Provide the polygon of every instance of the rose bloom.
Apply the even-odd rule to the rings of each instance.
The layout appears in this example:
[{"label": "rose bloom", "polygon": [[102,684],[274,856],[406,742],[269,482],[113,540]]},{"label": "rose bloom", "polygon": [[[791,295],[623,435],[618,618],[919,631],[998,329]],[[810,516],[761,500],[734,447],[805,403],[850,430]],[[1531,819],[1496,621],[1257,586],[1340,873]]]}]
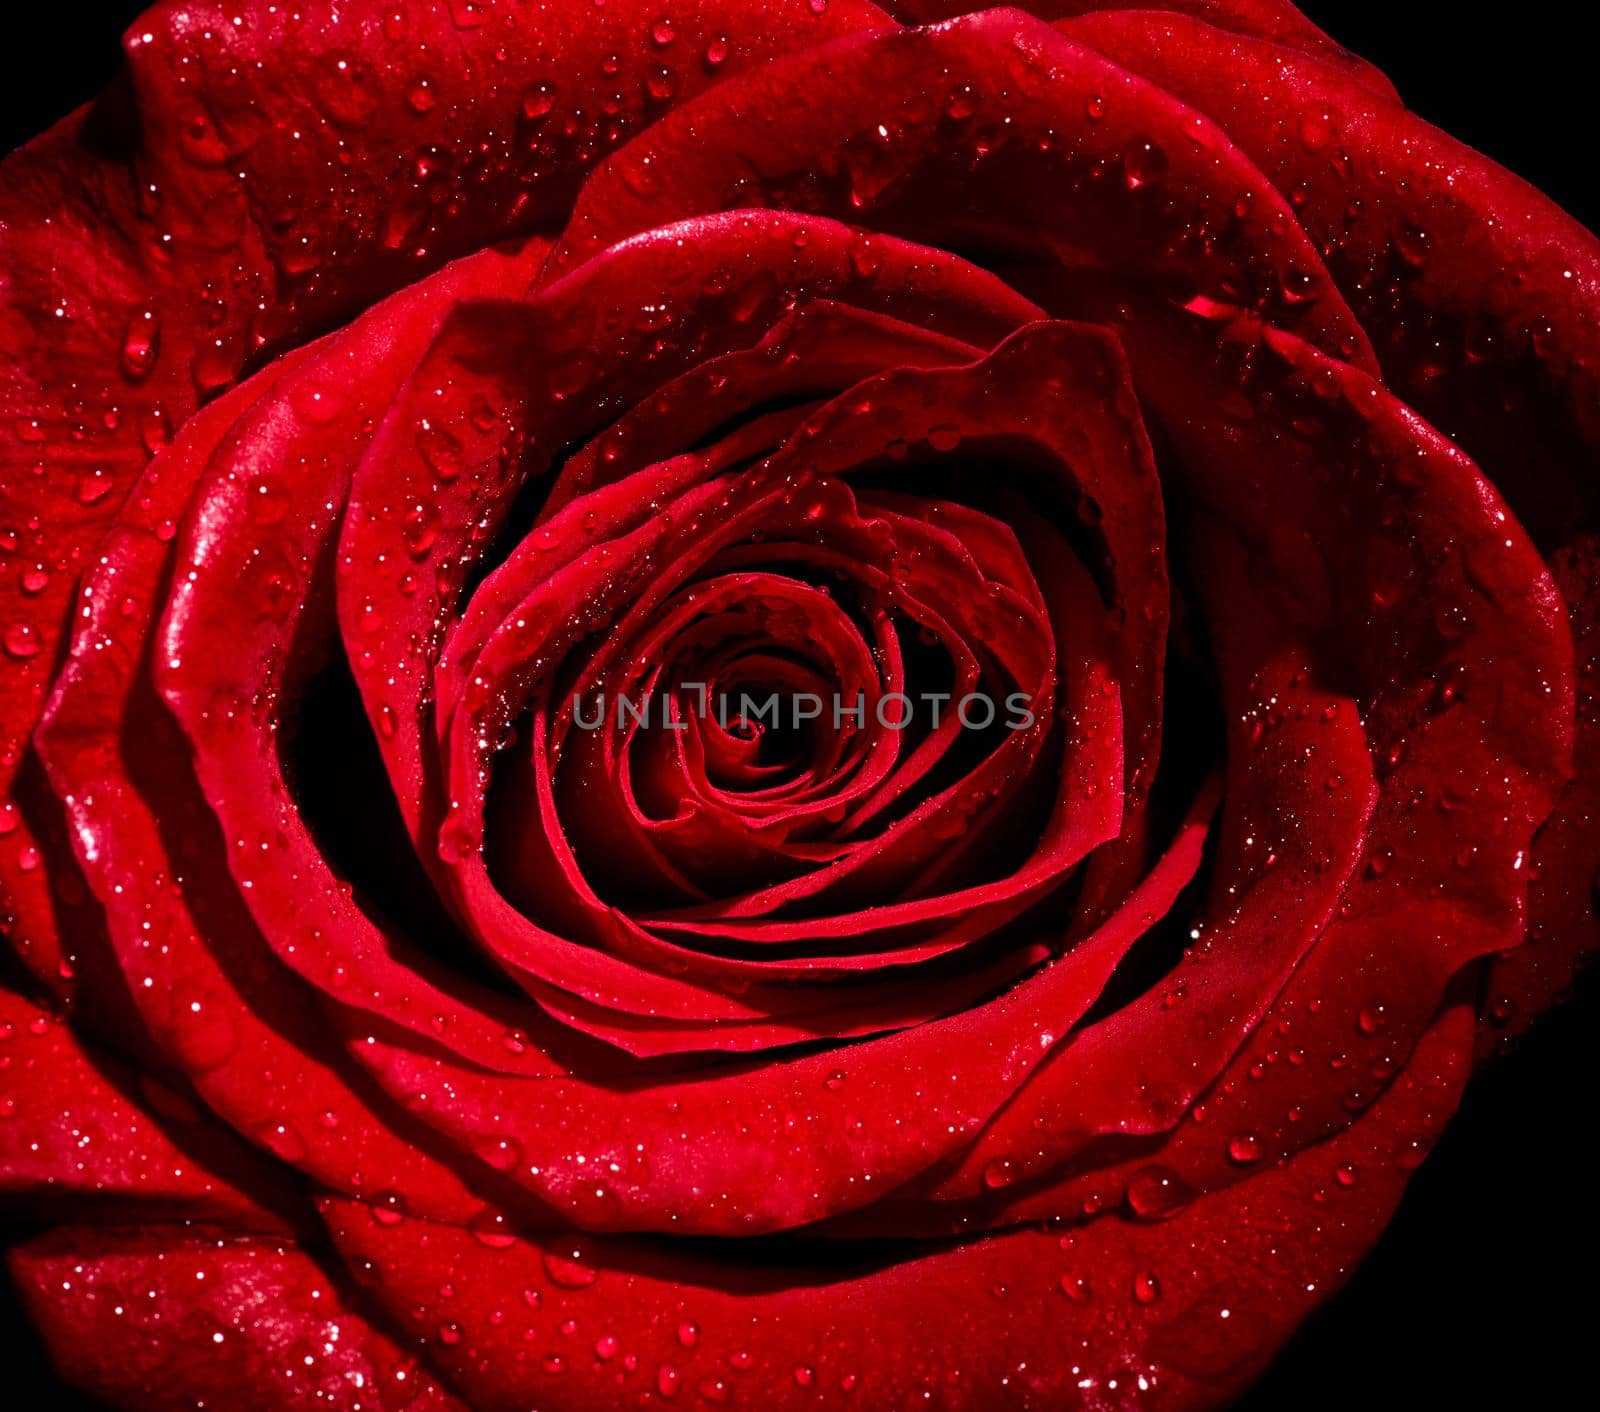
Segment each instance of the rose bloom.
[{"label": "rose bloom", "polygon": [[[1594,935],[1596,445],[1600,443],[1600,247],[1534,190],[1407,112],[1386,80],[1278,0],[1182,0],[1133,10],[1075,0],[965,14],[942,0],[192,0],[135,21],[115,88],[9,158],[0,172],[0,869],[10,956],[0,1006],[0,1167],[21,1304],[65,1380],[117,1408],[407,1409],[1192,1407],[1233,1397],[1372,1247],[1474,1068],[1562,990]],[[777,723],[709,710],[575,727],[574,700],[688,693],[863,700],[863,715]],[[875,702],[929,692],[1030,702],[1030,723],[881,725]]]}]

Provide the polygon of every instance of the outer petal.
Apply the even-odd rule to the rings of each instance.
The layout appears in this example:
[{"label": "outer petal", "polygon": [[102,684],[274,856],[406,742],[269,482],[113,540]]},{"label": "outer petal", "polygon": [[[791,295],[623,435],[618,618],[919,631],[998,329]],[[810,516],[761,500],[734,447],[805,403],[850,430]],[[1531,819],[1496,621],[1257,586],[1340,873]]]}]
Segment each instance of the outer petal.
[{"label": "outer petal", "polygon": [[[1015,7],[1042,19],[1057,20],[1108,10],[1135,10],[1191,16],[1221,30],[1266,40],[1306,52],[1326,63],[1338,66],[1383,97],[1394,97],[1393,85],[1374,68],[1329,37],[1286,0],[1155,0],[1123,4],[1116,0],[1031,0]],[[922,24],[944,19],[978,8],[955,0],[894,0],[887,6],[898,18]]]},{"label": "outer petal", "polygon": [[1065,1170],[1075,1178],[1115,1163],[1117,1137],[1101,1163],[1093,1139],[1180,1126],[1193,1101],[1266,1014],[1274,998],[1320,941],[1361,858],[1378,791],[1356,704],[1316,680],[1313,657],[1246,586],[1238,565],[1223,557],[1199,571],[1230,617],[1215,630],[1229,732],[1223,832],[1212,867],[1211,895],[1178,962],[1115,1011],[1082,1029],[1038,1070],[957,1162],[890,1201],[897,1206],[921,1194],[977,1203],[956,1213],[906,1212],[913,1226],[1012,1220],[1015,1208],[1074,1218],[1105,1203],[1083,1207],[1083,1193],[1062,1197],[1048,1178]]},{"label": "outer petal", "polygon": [[[1361,366],[1374,366],[1365,335],[1333,284],[1289,203],[1217,126],[1164,91],[1015,11],[993,10],[925,30],[851,36],[811,55],[776,61],[667,116],[603,165],[587,183],[544,277],[555,279],[607,245],[655,226],[736,205],[812,211],[952,250],[991,264],[1036,259],[1089,279],[1116,273],[1164,298],[1203,296],[1260,310],[1269,321]],[[789,119],[800,108],[810,115],[804,124]]]},{"label": "outer petal", "polygon": [[1597,862],[1600,858],[1600,555],[1594,535],[1585,535],[1553,558],[1552,571],[1568,603],[1577,661],[1578,723],[1574,773],[1549,820],[1537,835],[1529,859],[1529,900],[1526,944],[1489,962],[1481,1000],[1480,1053],[1489,1053],[1523,1034],[1539,1014],[1564,995],[1579,970],[1600,950],[1600,906],[1596,898]]},{"label": "outer petal", "polygon": [[11,1251],[11,1273],[58,1369],[67,1382],[120,1408],[175,1412],[218,1406],[262,1412],[321,1407],[363,1412],[467,1412],[432,1373],[390,1335],[357,1312],[347,1290],[328,1278],[311,1258],[292,1244],[157,1224],[131,1231],[67,1227]]},{"label": "outer petal", "polygon": [[1600,505],[1600,242],[1532,187],[1403,109],[1380,101],[1347,77],[1292,51],[1215,30],[1183,17],[1114,12],[1071,22],[1062,28],[1213,118],[1295,204],[1297,219],[1324,253],[1332,277],[1367,329],[1390,387],[1476,459],[1542,547],[1565,543],[1574,524],[1593,525]]},{"label": "outer petal", "polygon": [[[1363,863],[1326,930],[1294,975],[1247,1003],[1240,994],[1216,1010],[1210,984],[1165,1016],[1152,995],[1089,1031],[1023,1094],[1040,1109],[1008,1112],[999,1123],[1017,1149],[993,1153],[1032,1171],[1070,1154],[1069,1132],[1149,1134],[1175,1127],[1210,1080],[1215,1129],[1177,1128],[1183,1145],[1203,1149],[1212,1181],[1344,1124],[1394,1072],[1457,970],[1523,938],[1527,846],[1565,783],[1571,759],[1571,650],[1556,593],[1528,543],[1468,460],[1365,378],[1276,333],[1243,383],[1260,413],[1224,430],[1228,401],[1175,325],[1129,329],[1131,359],[1179,444],[1197,492],[1232,522],[1295,622],[1332,625],[1323,640],[1350,654],[1347,672],[1376,758],[1381,790],[1364,842]],[[1271,1082],[1238,1081],[1281,1047],[1289,1025],[1302,1056],[1327,1055],[1335,1073],[1359,1063],[1346,1088],[1307,1063],[1263,1069]],[[1298,486],[1293,516],[1260,492],[1286,475]],[[1211,956],[1225,985],[1244,954],[1226,946]],[[1083,1186],[1118,1189],[1127,1172],[1090,1173]],[[1341,531],[1349,516],[1387,529],[1381,538]],[[1299,447],[1283,428],[1314,419],[1319,430]],[[1329,557],[1325,568],[1304,558],[1303,544]],[[1327,474],[1309,467],[1327,456]]]},{"label": "outer petal", "polygon": [[[520,258],[488,253],[458,263],[377,307],[340,333],[287,357],[200,411],[156,458],[117,518],[86,581],[77,632],[38,733],[37,748],[63,802],[79,864],[106,918],[114,959],[142,1023],[213,1108],[243,1134],[337,1190],[386,1193],[420,1211],[463,1219],[480,1205],[451,1172],[430,1159],[395,1115],[369,1112],[376,1101],[307,1003],[310,997],[261,942],[227,873],[225,844],[206,813],[186,744],[145,679],[157,614],[171,575],[175,532],[212,463],[250,466],[260,477],[287,463],[296,493],[314,502],[336,502],[357,450],[364,411],[385,390],[384,373],[398,383],[457,298],[525,282],[540,252]],[[280,605],[293,574],[266,581],[264,607]]]},{"label": "outer petal", "polygon": [[1221,1404],[1251,1378],[1306,1314],[1336,1289],[1383,1229],[1417,1161],[1454,1108],[1469,1066],[1472,1012],[1457,1004],[1428,1032],[1409,1070],[1379,1105],[1340,1136],[1241,1187],[1202,1199],[1167,1224],[1135,1226],[1109,1216],[1070,1236],[1032,1230],[900,1259],[866,1257],[862,1269],[817,1266],[815,1246],[770,1248],[766,1264],[687,1247],[588,1237],[535,1243],[500,1236],[487,1244],[460,1230],[421,1222],[382,1224],[357,1203],[328,1202],[324,1210],[337,1245],[372,1280],[371,1295],[418,1337],[482,1412],[522,1412],[529,1404],[583,1407],[642,1397],[775,1409],[831,1406],[969,1408],[1188,1408]]},{"label": "outer petal", "polygon": [[613,0],[606,8],[437,0],[405,6],[165,0],[128,30],[126,79],[112,92],[7,160],[0,170],[0,418],[0,804],[14,824],[0,843],[0,876],[16,948],[43,984],[64,990],[70,967],[51,912],[49,867],[41,867],[35,820],[11,814],[12,785],[47,684],[75,576],[148,457],[197,406],[261,360],[483,243],[560,222],[585,172],[643,121],[744,66],[819,40],[889,21],[864,0],[748,6],[733,0]]},{"label": "outer petal", "polygon": [[479,1073],[379,1037],[362,1051],[385,1087],[421,1117],[476,1148],[500,1143],[510,1155],[507,1174],[584,1227],[732,1235],[785,1229],[862,1206],[962,1148],[1083,1015],[1129,948],[1167,911],[1198,869],[1213,801],[1203,798],[1168,853],[1120,908],[1071,952],[988,1004],[841,1050],[615,1087],[560,1073],[535,1082]]},{"label": "outer petal", "polygon": [[228,1221],[244,1229],[279,1231],[297,1215],[297,1193],[228,1131],[209,1122],[188,1097],[159,1079],[131,1074],[107,1056],[86,1050],[59,1017],[10,992],[0,990],[0,1200],[34,1217],[47,1208],[44,1198],[74,1207],[148,1209],[152,1212]]}]

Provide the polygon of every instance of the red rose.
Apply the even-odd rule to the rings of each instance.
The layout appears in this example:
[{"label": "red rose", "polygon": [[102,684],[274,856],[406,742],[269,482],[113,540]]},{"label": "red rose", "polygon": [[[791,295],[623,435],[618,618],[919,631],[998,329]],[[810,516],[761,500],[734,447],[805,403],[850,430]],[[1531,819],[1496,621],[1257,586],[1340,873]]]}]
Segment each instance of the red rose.
[{"label": "red rose", "polygon": [[1592,940],[1595,446],[1600,442],[1600,250],[1532,189],[1408,114],[1384,79],[1276,0],[1179,0],[1155,12],[1067,1],[943,20],[941,0],[744,0],[305,3],[157,4],[127,34],[128,83],[8,159],[0,183],[4,883],[16,985],[0,996],[0,1175],[37,1233],[10,1252],[26,1307],[66,1378],[113,1405],[526,1409],[665,1401],[872,1408],[1212,1404],[1240,1388],[1373,1243],[1484,1050],[1550,1000]]}]

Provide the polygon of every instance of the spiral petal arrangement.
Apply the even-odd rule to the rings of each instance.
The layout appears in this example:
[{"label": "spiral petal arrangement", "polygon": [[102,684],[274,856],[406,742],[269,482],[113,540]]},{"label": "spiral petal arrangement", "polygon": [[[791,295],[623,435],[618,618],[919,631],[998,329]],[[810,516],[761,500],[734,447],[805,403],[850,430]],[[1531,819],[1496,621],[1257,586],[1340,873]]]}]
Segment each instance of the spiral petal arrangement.
[{"label": "spiral petal arrangement", "polygon": [[125,80],[0,167],[0,788],[0,869],[12,966],[0,998],[0,1192],[32,1228],[9,1257],[28,1312],[66,1380],[117,1407],[589,1409],[660,1402],[760,1407],[1197,1407],[1234,1395],[1373,1245],[1480,1058],[1551,1002],[1595,941],[1595,466],[1600,427],[1600,245],[1535,191],[1406,112],[1386,80],[1277,0],[1199,0],[1134,10],[1077,1],[972,13],[919,0],[470,0],[163,3],[129,29]]}]

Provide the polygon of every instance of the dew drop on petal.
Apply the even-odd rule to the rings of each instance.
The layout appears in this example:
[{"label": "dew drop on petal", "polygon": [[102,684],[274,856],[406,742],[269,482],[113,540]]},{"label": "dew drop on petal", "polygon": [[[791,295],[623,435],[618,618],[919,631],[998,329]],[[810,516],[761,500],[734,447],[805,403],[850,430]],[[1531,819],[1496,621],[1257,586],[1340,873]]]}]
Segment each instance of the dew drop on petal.
[{"label": "dew drop on petal", "polygon": [[42,642],[36,628],[31,623],[16,623],[6,628],[3,635],[3,644],[6,654],[17,660],[26,660],[37,656],[42,649]]},{"label": "dew drop on petal", "polygon": [[1228,1143],[1227,1152],[1229,1160],[1238,1165],[1250,1165],[1260,1160],[1263,1154],[1262,1144],[1259,1139],[1252,1134],[1241,1134],[1233,1137]]},{"label": "dew drop on petal", "polygon": [[581,1252],[575,1249],[545,1251],[541,1259],[546,1273],[551,1282],[565,1289],[582,1289],[592,1285],[598,1280],[598,1272],[582,1258]]}]

